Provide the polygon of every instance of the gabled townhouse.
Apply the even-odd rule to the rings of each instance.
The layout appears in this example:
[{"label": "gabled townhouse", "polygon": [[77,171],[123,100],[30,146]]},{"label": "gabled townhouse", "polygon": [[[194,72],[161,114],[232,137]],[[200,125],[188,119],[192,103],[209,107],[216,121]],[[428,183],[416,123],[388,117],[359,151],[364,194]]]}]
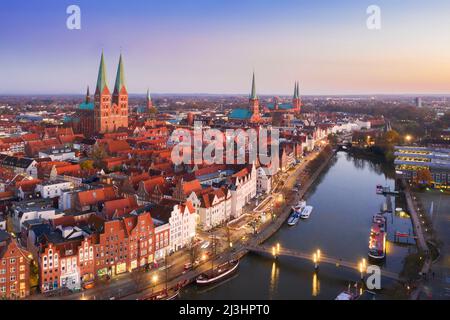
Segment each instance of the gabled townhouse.
[{"label": "gabled townhouse", "polygon": [[152,202],[157,203],[163,199],[165,192],[165,188],[166,182],[163,176],[157,176],[146,180],[140,181],[137,192],[138,200],[139,204],[146,204]]},{"label": "gabled townhouse", "polygon": [[30,265],[31,259],[30,253],[19,245],[16,239],[12,238],[10,234],[4,231],[0,230],[0,298],[11,299],[20,298],[24,298],[30,295]]},{"label": "gabled townhouse", "polygon": [[227,188],[223,187],[218,189],[210,188],[195,192],[192,192],[188,199],[192,203],[197,215],[197,224],[202,230],[207,231],[228,221],[231,219],[231,193]]},{"label": "gabled townhouse", "polygon": [[129,240],[129,259],[128,270],[132,271],[137,268],[152,264],[155,258],[155,234],[153,220],[149,212],[144,212],[140,214],[131,214],[122,218],[123,223]]},{"label": "gabled townhouse", "polygon": [[272,188],[272,179],[273,173],[271,169],[271,168],[270,164],[269,166],[259,166],[257,170],[257,193],[260,194],[269,194]]},{"label": "gabled townhouse", "polygon": [[195,209],[190,201],[180,204],[176,201],[165,199],[158,204],[151,207],[150,212],[153,219],[163,223],[167,221],[170,226],[170,242],[169,240],[170,247],[169,252],[174,252],[179,250],[190,244],[196,233],[196,220]]},{"label": "gabled townhouse", "polygon": [[233,175],[229,180],[229,189],[231,192],[231,214],[234,219],[238,218],[242,215],[244,206],[250,203],[251,199],[253,199],[256,195],[257,183],[257,174],[256,169],[254,164],[248,165]]}]

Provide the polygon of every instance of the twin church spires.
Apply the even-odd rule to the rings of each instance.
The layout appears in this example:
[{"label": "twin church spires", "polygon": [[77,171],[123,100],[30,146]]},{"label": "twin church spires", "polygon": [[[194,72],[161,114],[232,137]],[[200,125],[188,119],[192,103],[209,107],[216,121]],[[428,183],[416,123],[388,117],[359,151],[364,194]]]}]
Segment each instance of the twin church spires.
[{"label": "twin church spires", "polygon": [[[259,104],[259,100],[257,96],[256,92],[255,73],[253,72],[251,92],[249,99],[249,109],[252,114],[251,122],[258,122],[261,118]],[[294,87],[294,93],[292,101],[292,107],[290,110],[295,113],[300,113],[302,104],[299,91],[299,83],[300,82],[296,81]],[[276,102],[274,108],[277,108],[277,104]]]},{"label": "twin church spires", "polygon": [[120,128],[128,128],[128,94],[125,82],[124,68],[122,54],[120,54],[113,94],[112,96],[107,84],[107,76],[104,55],[102,52],[94,98],[94,121],[95,131],[99,133],[105,133],[117,131]]}]

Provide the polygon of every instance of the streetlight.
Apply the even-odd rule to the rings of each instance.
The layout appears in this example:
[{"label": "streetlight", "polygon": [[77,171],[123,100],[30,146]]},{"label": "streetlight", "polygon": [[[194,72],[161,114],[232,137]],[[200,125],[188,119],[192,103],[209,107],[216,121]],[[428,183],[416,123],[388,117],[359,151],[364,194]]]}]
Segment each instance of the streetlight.
[{"label": "streetlight", "polygon": [[318,270],[318,264],[317,253],[314,253],[313,255],[314,269],[317,270]]},{"label": "streetlight", "polygon": [[277,243],[277,248],[276,246],[277,254],[281,253],[280,252],[280,243]]},{"label": "streetlight", "polygon": [[408,143],[412,140],[412,136],[411,135],[407,135],[406,134],[405,139]]}]

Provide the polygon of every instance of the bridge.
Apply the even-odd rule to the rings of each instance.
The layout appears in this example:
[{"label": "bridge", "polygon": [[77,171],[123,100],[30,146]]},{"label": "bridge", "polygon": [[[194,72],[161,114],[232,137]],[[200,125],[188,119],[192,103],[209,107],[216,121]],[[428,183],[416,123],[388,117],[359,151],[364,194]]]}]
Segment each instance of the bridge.
[{"label": "bridge", "polygon": [[[282,256],[292,257],[301,259],[311,261],[317,266],[321,263],[324,263],[334,265],[337,267],[342,267],[354,270],[358,272],[363,273],[364,272],[360,271],[365,269],[365,261],[363,262],[357,263],[325,255],[319,252],[313,254],[287,248],[283,248],[279,245],[275,246],[259,245],[250,245],[245,248],[250,252],[261,254],[265,254],[277,257]],[[381,269],[381,275],[384,277],[395,280],[400,280],[398,274],[388,271]]]}]

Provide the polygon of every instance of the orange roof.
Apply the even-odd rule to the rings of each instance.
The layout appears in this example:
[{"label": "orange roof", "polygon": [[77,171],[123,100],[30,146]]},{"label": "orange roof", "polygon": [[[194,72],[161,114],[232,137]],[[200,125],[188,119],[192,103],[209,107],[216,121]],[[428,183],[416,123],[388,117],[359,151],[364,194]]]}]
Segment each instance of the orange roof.
[{"label": "orange roof", "polygon": [[148,194],[154,193],[153,192],[156,186],[161,185],[163,185],[165,182],[164,178],[162,176],[158,176],[153,178],[140,182],[143,183],[145,189]]},{"label": "orange roof", "polygon": [[76,165],[72,165],[62,166],[56,167],[56,171],[58,175],[74,172],[82,170],[79,164],[74,164]]},{"label": "orange roof", "polygon": [[106,188],[90,190],[77,193],[78,200],[81,206],[85,206],[97,204],[97,203],[106,201],[111,200],[116,198],[116,194],[114,188],[115,187],[104,187]]},{"label": "orange roof", "polygon": [[112,219],[115,214],[117,215],[121,215],[127,213],[128,213],[137,208],[137,202],[135,197],[128,197],[130,198],[125,198],[107,201],[104,203],[103,212],[107,217],[108,219]]},{"label": "orange roof", "polygon": [[38,179],[33,179],[29,180],[25,179],[19,182],[16,182],[16,187],[19,188],[19,187],[24,191],[30,191],[34,189],[35,189],[36,185],[42,182],[42,180]]},{"label": "orange roof", "polygon": [[123,140],[106,140],[107,147],[109,152],[112,153],[116,153],[120,151],[130,150],[131,149],[130,146],[127,141]]},{"label": "orange roof", "polygon": [[185,182],[183,180],[182,185],[183,191],[185,195],[189,195],[193,192],[201,190],[202,188],[199,180],[195,179],[187,182]]}]

